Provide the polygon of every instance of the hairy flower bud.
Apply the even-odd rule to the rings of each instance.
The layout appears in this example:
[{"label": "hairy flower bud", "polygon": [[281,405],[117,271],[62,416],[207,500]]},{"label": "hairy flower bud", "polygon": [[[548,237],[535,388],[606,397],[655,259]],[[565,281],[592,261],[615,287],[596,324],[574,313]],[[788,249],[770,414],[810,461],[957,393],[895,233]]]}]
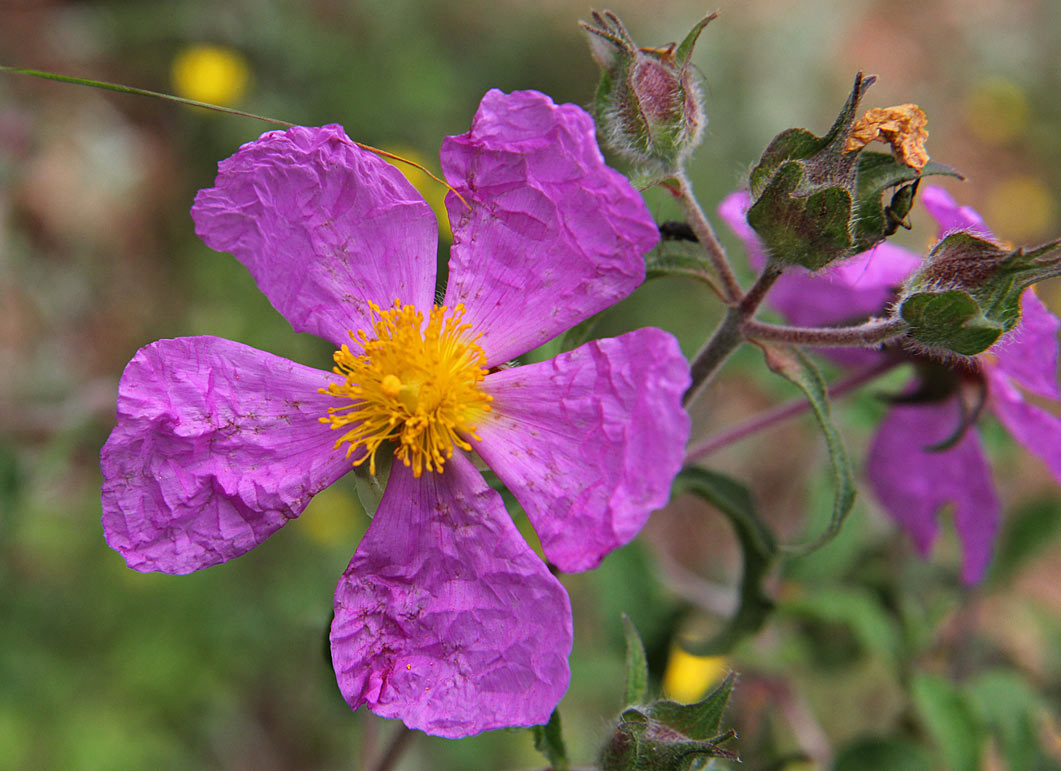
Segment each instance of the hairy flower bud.
[{"label": "hairy flower bud", "polygon": [[691,760],[718,757],[736,760],[737,754],[720,746],[736,736],[732,730],[720,731],[717,723],[732,686],[732,676],[714,693],[703,702],[688,706],[669,701],[659,701],[647,706],[626,708],[620,716],[618,726],[599,757],[602,771],[682,771],[690,767]]},{"label": "hairy flower bud", "polygon": [[1061,274],[1061,238],[1026,252],[1022,247],[1013,251],[966,231],[951,233],[935,246],[922,268],[908,279],[900,296],[898,312],[910,325],[909,338],[928,352],[943,355],[973,356],[986,350],[1019,322],[1021,314],[1020,296],[1033,283]]},{"label": "hairy flower bud", "polygon": [[[858,74],[846,103],[827,135],[821,138],[804,129],[789,129],[774,138],[751,173],[749,183],[754,201],[748,212],[748,222],[758,233],[773,260],[817,270],[837,260],[865,251],[896,231],[911,208],[920,177],[935,174],[961,176],[946,166],[929,162],[923,145],[927,136],[925,114],[913,104],[871,110],[856,122],[856,110],[866,90],[876,79]],[[892,154],[867,151],[863,148],[878,138],[891,144]],[[882,196],[890,188],[896,189],[886,207]]]},{"label": "hairy flower bud", "polygon": [[642,48],[637,46],[621,21],[614,13],[592,13],[594,24],[581,23],[588,34],[591,52],[603,72],[595,97],[595,111],[602,138],[612,149],[638,164],[675,170],[692,149],[699,143],[706,120],[702,106],[702,97],[690,66],[691,55],[701,31],[717,14],[712,14],[699,21],[680,44],[672,43],[660,48]]}]

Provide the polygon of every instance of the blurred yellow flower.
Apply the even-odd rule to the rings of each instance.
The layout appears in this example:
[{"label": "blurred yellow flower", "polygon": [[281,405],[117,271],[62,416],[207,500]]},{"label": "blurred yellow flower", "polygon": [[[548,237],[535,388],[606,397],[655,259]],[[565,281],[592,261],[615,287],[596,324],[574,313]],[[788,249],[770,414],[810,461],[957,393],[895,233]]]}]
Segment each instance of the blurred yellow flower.
[{"label": "blurred yellow flower", "polygon": [[971,132],[983,143],[993,145],[1005,144],[1018,138],[1029,128],[1030,110],[1026,92],[1019,85],[1002,78],[993,78],[979,83],[965,96],[963,107],[965,119]]},{"label": "blurred yellow flower", "polygon": [[992,227],[999,236],[1015,243],[1033,242],[1047,238],[1053,229],[1057,206],[1055,197],[1043,181],[1031,175],[1019,174],[1003,179],[990,190],[984,213],[985,221],[990,222]]},{"label": "blurred yellow flower", "polygon": [[222,106],[228,106],[238,103],[246,92],[250,78],[250,70],[246,59],[239,51],[225,46],[197,44],[183,48],[174,58],[171,69],[171,78],[176,94],[185,98]]},{"label": "blurred yellow flower", "polygon": [[703,697],[711,687],[721,680],[729,669],[726,658],[722,656],[713,656],[701,657],[690,654],[678,645],[673,645],[663,677],[662,689],[665,695],[674,700],[683,703],[692,703]]},{"label": "blurred yellow flower", "polygon": [[[424,172],[414,166],[384,157],[383,158],[400,170],[407,179],[417,190],[431,207],[438,221],[440,236],[447,243],[452,240],[452,233],[445,205],[445,197],[448,190],[439,182],[434,180]],[[435,165],[416,150],[408,147],[386,147],[385,151],[421,165],[435,173]]]}]

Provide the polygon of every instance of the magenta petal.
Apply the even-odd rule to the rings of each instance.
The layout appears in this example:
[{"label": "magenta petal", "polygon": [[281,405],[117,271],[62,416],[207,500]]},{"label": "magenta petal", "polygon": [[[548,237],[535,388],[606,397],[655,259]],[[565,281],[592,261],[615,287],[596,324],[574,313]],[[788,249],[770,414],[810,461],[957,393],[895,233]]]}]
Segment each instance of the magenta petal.
[{"label": "magenta petal", "polygon": [[338,345],[349,342],[347,331],[369,328],[369,301],[388,308],[396,298],[425,310],[433,304],[437,249],[437,224],[431,209],[397,169],[353,144],[339,125],[316,128],[294,127],[286,131],[272,131],[241,147],[235,155],[220,163],[215,187],[199,191],[192,209],[197,234],[213,249],[230,252],[248,268],[264,294],[297,331],[313,333]]},{"label": "magenta petal", "polygon": [[980,580],[990,560],[1000,516],[1000,504],[991,479],[991,474],[975,431],[969,430],[957,445],[944,452],[928,452],[923,448],[945,439],[957,428],[959,417],[956,402],[950,400],[941,404],[893,407],[881,425],[871,447],[868,462],[868,472],[874,493],[886,511],[906,529],[923,555],[929,554],[938,534],[937,514],[940,508],[953,503],[956,529],[963,547],[963,580],[969,584]]},{"label": "magenta petal", "polygon": [[956,231],[967,231],[989,239],[993,238],[991,231],[987,228],[979,214],[970,207],[958,205],[950,194],[942,188],[930,185],[921,188],[920,198],[922,202],[939,225],[940,239]]},{"label": "magenta petal", "polygon": [[1061,393],[1058,388],[1057,366],[1058,362],[1058,329],[1061,324],[1056,316],[1048,310],[1038,298],[1033,287],[1029,288],[1021,296],[1021,319],[1017,327],[1004,337],[990,352],[996,358],[998,368],[1029,391],[1046,398],[1061,399]]},{"label": "magenta petal", "polygon": [[454,739],[497,728],[545,723],[567,688],[570,675],[567,659],[572,645],[572,613],[566,592],[521,537],[504,508],[499,494],[489,488],[468,459],[459,453],[447,462],[443,473],[414,478],[409,468],[395,464],[379,509],[336,589],[331,639],[333,664],[344,699],[355,709],[366,703],[379,716],[402,719],[407,726]]},{"label": "magenta petal", "polygon": [[547,557],[565,572],[592,569],[612,550],[632,540],[652,512],[667,503],[673,478],[680,468],[691,425],[680,401],[690,381],[688,366],[672,336],[657,329],[641,329],[614,339],[596,340],[548,361],[489,374],[483,386],[494,397],[492,414],[478,426],[482,441],[474,448],[513,492],[534,524]]},{"label": "magenta petal", "polygon": [[317,393],[331,375],[234,342],[210,336],[159,341],[140,350],[127,366],[119,386],[117,425],[101,451],[103,526],[108,543],[136,570],[183,574],[241,556],[302,512],[312,496],[351,469],[344,453],[332,451],[335,433],[318,421],[335,399]]},{"label": "magenta petal", "polygon": [[596,142],[593,120],[579,106],[554,104],[548,96],[530,91],[507,94],[493,89],[484,96],[469,133],[443,141],[442,165],[448,181],[460,191],[470,208],[452,195],[446,198],[454,236],[450,261],[446,305],[463,304],[492,367],[530,350],[631,293],[644,279],[644,256],[659,240],[658,230],[640,195],[621,174],[606,167]]},{"label": "magenta petal", "polygon": [[1061,482],[1061,419],[1025,401],[1017,389],[1010,383],[1005,375],[997,370],[987,369],[990,392],[990,404],[999,419],[1015,439],[1044,461],[1054,476]]}]

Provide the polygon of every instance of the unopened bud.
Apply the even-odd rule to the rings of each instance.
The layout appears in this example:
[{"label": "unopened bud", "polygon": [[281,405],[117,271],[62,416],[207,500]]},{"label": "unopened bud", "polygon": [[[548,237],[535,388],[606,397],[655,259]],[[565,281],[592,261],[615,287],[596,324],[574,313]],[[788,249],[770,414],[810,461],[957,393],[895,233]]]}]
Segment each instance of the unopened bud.
[{"label": "unopened bud", "polygon": [[[921,176],[942,174],[960,176],[946,166],[929,162],[923,145],[927,137],[925,114],[913,104],[871,110],[856,122],[858,104],[875,78],[859,75],[845,104],[829,132],[821,138],[804,129],[790,129],[778,135],[767,148],[749,179],[753,203],[746,215],[774,260],[817,270],[833,262],[870,249],[904,224]],[[864,150],[869,143],[879,139],[891,144],[892,154]],[[887,189],[895,189],[887,207],[882,199]]]},{"label": "unopened bud", "polygon": [[922,268],[908,279],[899,299],[899,315],[910,324],[909,339],[928,352],[943,355],[973,356],[986,350],[1020,321],[1020,298],[1025,289],[1035,283],[1061,274],[1061,238],[1026,252],[1023,248],[1010,250],[965,231],[950,234],[935,246]]},{"label": "unopened bud", "polygon": [[676,170],[687,155],[700,141],[706,120],[702,106],[702,97],[690,64],[690,58],[701,31],[717,14],[712,14],[699,21],[680,44],[672,43],[660,48],[638,47],[619,18],[613,12],[593,13],[593,24],[583,22],[582,26],[588,33],[591,52],[603,72],[595,97],[596,117],[603,141],[614,150],[639,165]]}]

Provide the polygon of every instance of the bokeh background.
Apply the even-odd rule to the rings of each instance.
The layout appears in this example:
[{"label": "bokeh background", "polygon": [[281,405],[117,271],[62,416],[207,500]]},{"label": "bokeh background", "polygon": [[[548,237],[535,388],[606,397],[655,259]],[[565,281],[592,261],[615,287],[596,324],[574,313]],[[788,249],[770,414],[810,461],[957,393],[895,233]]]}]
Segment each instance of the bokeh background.
[{"label": "bokeh background", "polygon": [[[196,190],[212,184],[217,162],[269,127],[257,121],[12,75],[0,75],[0,767],[14,769],[371,769],[397,726],[345,707],[334,683],[326,646],[332,591],[367,523],[351,485],[340,483],[319,496],[304,515],[250,555],[182,578],[134,573],[105,545],[100,528],[98,450],[113,425],[117,378],[137,348],[159,338],[203,334],[228,337],[316,367],[331,366],[327,344],[292,332],[233,258],[209,251],[194,235],[188,210]],[[693,700],[729,667],[743,673],[726,723],[738,729],[746,768],[864,768],[869,758],[890,757],[891,768],[1061,768],[1061,557],[1057,487],[1041,465],[989,423],[984,428],[1008,515],[1001,548],[987,582],[974,590],[958,585],[958,550],[948,533],[931,563],[918,562],[909,544],[864,496],[840,540],[812,557],[782,565],[770,579],[780,605],[766,630],[722,659],[695,662],[673,653],[679,635],[706,635],[731,604],[740,564],[732,535],[715,511],[683,499],[656,515],[643,537],[590,574],[565,577],[575,608],[574,678],[561,708],[572,760],[590,764],[622,704],[622,611],[636,620],[648,648],[656,687]],[[464,132],[485,90],[539,89],[559,100],[589,105],[598,75],[576,22],[591,10],[579,2],[282,0],[64,2],[5,0],[0,4],[0,62],[182,94],[302,124],[342,123],[352,138],[416,158],[435,169],[441,137]],[[1061,234],[1061,5],[1053,0],[748,0],[721,3],[696,52],[711,123],[690,172],[708,210],[736,186],[772,136],[789,126],[826,130],[859,69],[879,75],[865,106],[917,102],[929,115],[931,155],[962,170],[968,181],[944,183],[961,202],[977,207],[1000,238],[1033,244]],[[830,507],[823,449],[809,424],[799,420],[711,458],[712,463],[754,485],[765,517],[793,540],[820,523]],[[666,278],[646,286],[601,322],[606,333],[651,323],[675,331],[689,355],[701,344],[719,310],[709,292]],[[543,767],[527,732],[514,729],[456,742],[414,736],[397,767],[404,769],[509,769]],[[695,413],[697,433],[708,433],[796,394],[765,375],[755,353],[740,353]],[[706,8],[684,0],[618,0],[610,4],[644,46],[680,40]],[[857,460],[883,407],[869,392],[837,406]],[[920,211],[904,243],[921,250],[934,232]],[[677,215],[670,201],[650,190],[649,203],[661,221]],[[1058,309],[1061,290],[1048,284],[1041,293]],[[419,179],[429,199],[442,191]]]}]

